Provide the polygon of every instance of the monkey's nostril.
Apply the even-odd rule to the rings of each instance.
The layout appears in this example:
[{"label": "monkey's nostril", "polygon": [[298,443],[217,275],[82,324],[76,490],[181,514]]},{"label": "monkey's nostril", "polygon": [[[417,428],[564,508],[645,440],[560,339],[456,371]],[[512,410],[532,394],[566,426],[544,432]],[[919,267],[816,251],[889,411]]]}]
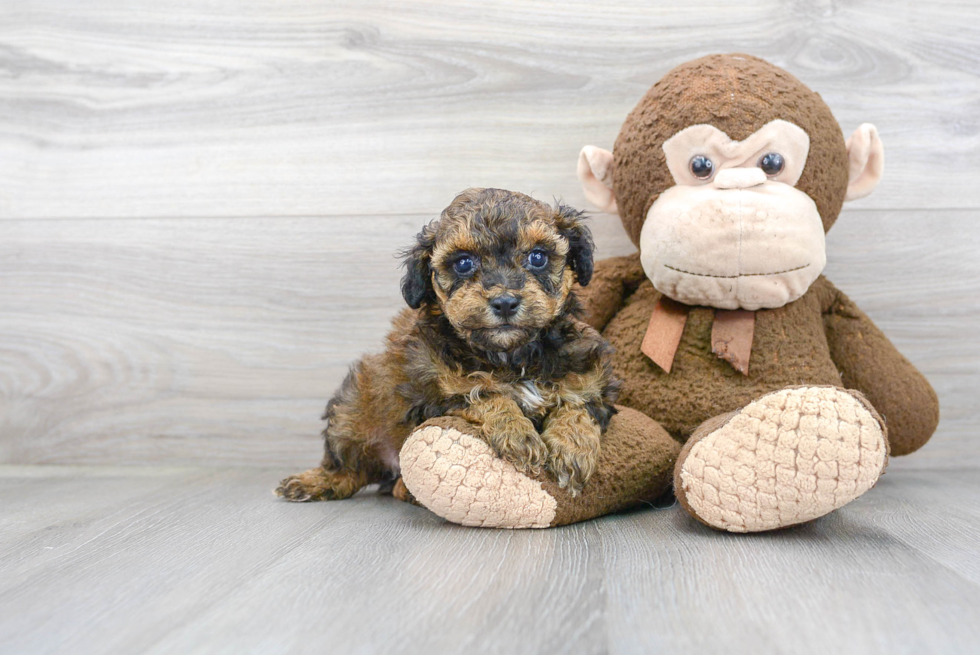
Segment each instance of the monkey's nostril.
[{"label": "monkey's nostril", "polygon": [[520,304],[520,298],[509,294],[505,294],[492,299],[489,303],[495,314],[503,318],[508,318],[516,312]]}]

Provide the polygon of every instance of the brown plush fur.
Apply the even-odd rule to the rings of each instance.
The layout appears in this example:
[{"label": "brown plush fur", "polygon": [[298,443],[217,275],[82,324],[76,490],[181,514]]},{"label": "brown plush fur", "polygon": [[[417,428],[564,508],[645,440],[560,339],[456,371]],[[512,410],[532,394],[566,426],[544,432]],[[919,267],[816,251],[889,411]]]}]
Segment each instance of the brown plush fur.
[{"label": "brown plush fur", "polygon": [[614,147],[614,191],[623,224],[634,243],[638,243],[640,232],[649,210],[662,191],[674,185],[661,145],[669,138],[686,127],[699,124],[712,124],[736,141],[744,139],[772,120],[781,118],[801,127],[810,136],[810,148],[805,169],[796,186],[815,201],[826,232],[830,228],[841,210],[848,183],[848,161],[844,138],[839,125],[822,99],[788,72],[750,55],[709,55],[681,65],[669,72],[649,90],[626,119]]},{"label": "brown plush fur", "polygon": [[[480,435],[504,458],[532,475],[545,470],[574,495],[593,474],[600,451],[600,435],[612,417],[617,385],[611,373],[610,349],[595,330],[577,318],[578,306],[573,283],[588,284],[592,271],[592,240],[579,212],[560,205],[554,209],[523,194],[493,189],[471,189],[458,196],[439,218],[424,229],[406,255],[402,292],[411,309],[404,310],[394,321],[384,354],[368,356],[357,362],[326,409],[325,453],[321,466],[283,480],[276,493],[294,501],[347,498],[366,484],[393,481],[398,475],[399,452],[407,436],[424,420],[441,416],[458,416],[480,427]],[[408,498],[404,485],[394,485],[395,494]]]}]

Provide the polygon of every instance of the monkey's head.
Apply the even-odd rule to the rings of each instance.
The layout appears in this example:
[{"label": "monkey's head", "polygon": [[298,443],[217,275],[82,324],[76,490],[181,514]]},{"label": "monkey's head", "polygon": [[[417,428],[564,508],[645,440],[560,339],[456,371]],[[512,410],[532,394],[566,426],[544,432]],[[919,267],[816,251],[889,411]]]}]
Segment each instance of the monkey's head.
[{"label": "monkey's head", "polygon": [[826,265],[824,236],[836,219],[844,201],[869,195],[882,176],[883,148],[873,125],[863,123],[845,143],[840,127],[821,98],[789,73],[760,59],[741,54],[708,56],[676,67],[655,84],[626,119],[612,153],[587,145],[579,156],[578,173],[588,199],[603,211],[620,214],[625,229],[640,251],[643,268],[657,290],[684,304],[751,310],[782,306],[802,296]]},{"label": "monkey's head", "polygon": [[455,198],[437,219],[424,228],[405,258],[406,272],[402,282],[402,292],[407,303],[414,308],[425,306],[432,312],[444,315],[458,335],[472,347],[485,351],[510,351],[529,342],[558,318],[576,307],[572,293],[574,281],[587,286],[592,274],[593,241],[580,212],[560,204],[554,208],[523,194],[496,189],[468,189]]}]

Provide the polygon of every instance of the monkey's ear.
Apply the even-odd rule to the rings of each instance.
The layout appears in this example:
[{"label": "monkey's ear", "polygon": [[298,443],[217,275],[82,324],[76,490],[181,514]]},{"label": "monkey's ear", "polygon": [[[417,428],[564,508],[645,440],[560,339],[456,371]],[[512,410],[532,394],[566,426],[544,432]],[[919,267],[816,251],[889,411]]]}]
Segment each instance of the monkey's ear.
[{"label": "monkey's ear", "polygon": [[416,244],[402,253],[403,261],[406,271],[401,281],[401,291],[406,302],[412,309],[418,309],[423,303],[435,301],[435,296],[431,281],[430,262],[432,251],[435,241],[435,229],[431,224],[423,229],[416,237]]},{"label": "monkey's ear", "polygon": [[584,212],[575,209],[558,203],[556,221],[560,233],[569,241],[569,250],[566,260],[576,276],[578,282],[582,287],[587,286],[591,279],[593,271],[593,257],[595,248],[591,232],[585,224]]},{"label": "monkey's ear", "polygon": [[881,180],[883,172],[883,146],[875,126],[868,123],[861,124],[846,142],[849,162],[849,180],[845,200],[849,201],[865,197],[871,193]]},{"label": "monkey's ear", "polygon": [[580,153],[577,166],[577,174],[582,185],[586,199],[601,211],[607,213],[617,214],[618,210],[613,188],[614,159],[612,152],[593,146],[585,146]]}]

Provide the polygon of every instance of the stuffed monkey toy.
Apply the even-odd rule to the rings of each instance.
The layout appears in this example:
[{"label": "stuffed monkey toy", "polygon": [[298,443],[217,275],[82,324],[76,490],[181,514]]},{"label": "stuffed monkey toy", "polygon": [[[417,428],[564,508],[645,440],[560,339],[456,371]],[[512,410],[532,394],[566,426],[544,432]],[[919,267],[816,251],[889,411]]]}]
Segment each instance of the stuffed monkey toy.
[{"label": "stuffed monkey toy", "polygon": [[490,527],[548,527],[588,519],[659,497],[672,486],[682,508],[710,527],[736,532],[773,530],[812,520],[847,504],[870,489],[884,471],[888,456],[913,453],[931,437],[939,421],[938,399],[928,382],[859,308],[821,274],[826,263],[825,238],[845,201],[869,195],[882,177],[883,149],[875,127],[864,123],[847,140],[823,99],[786,71],[749,55],[714,55],[688,62],[669,72],[651,88],[627,118],[611,152],[587,145],[580,154],[577,170],[588,200],[604,212],[618,213],[638,253],[597,262],[590,286],[579,291],[589,321],[615,348],[613,370],[622,381],[619,409],[603,436],[598,470],[575,497],[545,476],[527,476],[496,456],[463,419],[441,418],[422,424],[401,450],[402,481],[418,502],[452,522]]}]

